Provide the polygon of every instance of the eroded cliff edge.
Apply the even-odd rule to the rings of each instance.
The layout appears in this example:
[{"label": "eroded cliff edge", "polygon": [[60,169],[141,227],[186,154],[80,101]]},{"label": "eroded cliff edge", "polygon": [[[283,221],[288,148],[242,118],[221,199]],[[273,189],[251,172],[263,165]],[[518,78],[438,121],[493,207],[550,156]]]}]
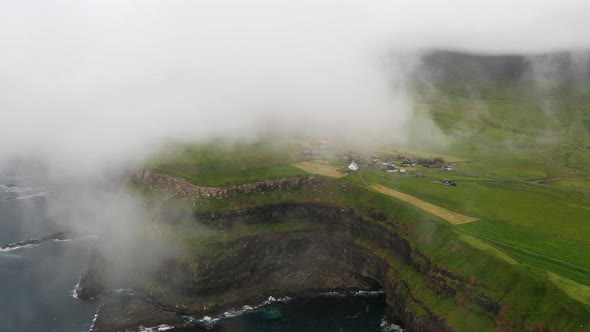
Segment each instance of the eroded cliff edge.
[{"label": "eroded cliff edge", "polygon": [[[219,244],[217,254],[197,259],[182,257],[168,263],[151,278],[143,280],[131,277],[102,285],[100,275],[110,263],[96,256],[81,281],[80,296],[91,299],[107,288],[128,288],[141,289],[146,300],[165,311],[197,316],[214,315],[231,307],[260,302],[271,295],[277,297],[356,289],[366,290],[383,289],[386,294],[389,320],[401,321],[409,331],[450,331],[444,319],[435,315],[430,308],[413,298],[407,290],[412,287],[400,277],[396,265],[385,256],[375,254],[377,249],[391,253],[403,264],[423,273],[429,281],[429,287],[444,296],[454,296],[457,287],[465,289],[474,287],[469,281],[434,267],[426,257],[412,247],[408,241],[384,229],[376,222],[361,218],[349,209],[318,204],[296,203],[285,203],[276,205],[237,210],[220,214],[195,216],[197,220],[218,230],[230,230],[239,223],[252,224],[293,223],[303,220],[310,222],[310,226],[294,231],[269,233],[243,237],[237,240]],[[112,331],[113,318],[102,315],[96,322],[94,331]],[[496,304],[483,297],[480,301],[483,310],[494,310]],[[110,267],[119,270],[129,269],[133,266]],[[166,318],[162,323],[175,323]],[[142,320],[138,319],[127,328]],[[159,288],[155,294],[153,288]],[[420,308],[419,314],[414,308]]]},{"label": "eroded cliff edge", "polygon": [[[310,193],[318,193],[307,201],[287,200],[207,211],[195,209],[190,216],[189,230],[193,227],[215,235],[194,241],[147,273],[129,261],[110,261],[97,251],[80,282],[79,296],[92,299],[107,289],[132,288],[136,294],[132,299],[102,306],[93,328],[94,331],[114,331],[161,324],[183,325],[183,316],[214,316],[230,308],[259,303],[270,296],[281,297],[337,290],[382,288],[386,294],[388,320],[402,323],[408,331],[451,331],[469,327],[502,330],[526,330],[525,316],[517,316],[521,309],[508,302],[513,290],[504,286],[504,280],[495,276],[485,279],[489,266],[506,266],[498,265],[471,264],[475,256],[480,261],[494,261],[489,257],[481,257],[481,252],[462,244],[453,232],[448,232],[445,222],[432,220],[401,205],[392,211],[382,211],[380,198],[370,196],[372,204],[350,206],[318,201],[339,188],[354,198],[360,194],[343,185],[314,180],[308,184],[291,189],[267,184],[243,195],[252,201],[252,195],[280,189],[285,193],[303,190],[302,195],[308,197]],[[141,183],[175,198],[193,199],[182,186],[191,184],[182,180],[180,187],[170,186],[168,180]],[[531,290],[540,286],[519,274],[506,274],[521,286],[531,284]],[[422,248],[435,242],[442,243],[440,252],[425,252]],[[568,307],[566,312],[559,308],[549,314],[578,315],[577,308]],[[172,213],[163,213],[162,223],[174,223]],[[548,322],[535,325],[537,331],[552,330]],[[450,270],[446,265],[458,261],[464,266]],[[415,218],[425,219],[415,224],[404,222]],[[491,282],[491,278],[498,279],[497,285]],[[116,271],[115,277],[107,271]]]},{"label": "eroded cliff edge", "polygon": [[311,184],[315,182],[317,178],[310,176],[301,176],[285,178],[272,179],[256,182],[230,186],[217,187],[197,185],[185,178],[164,174],[147,169],[142,168],[137,170],[132,176],[132,181],[147,187],[157,190],[168,198],[172,198],[184,200],[188,199],[193,200],[197,198],[222,198],[236,195],[285,190],[293,190],[298,189],[305,185]]}]

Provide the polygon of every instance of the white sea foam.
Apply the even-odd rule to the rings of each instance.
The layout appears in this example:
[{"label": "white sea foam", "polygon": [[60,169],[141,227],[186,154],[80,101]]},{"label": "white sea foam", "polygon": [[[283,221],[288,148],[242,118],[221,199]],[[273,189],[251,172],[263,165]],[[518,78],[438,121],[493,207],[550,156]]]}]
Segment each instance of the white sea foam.
[{"label": "white sea foam", "polygon": [[206,327],[210,327],[215,325],[220,320],[226,318],[231,318],[240,316],[246,313],[251,312],[268,305],[277,302],[286,303],[293,299],[287,296],[280,298],[276,298],[270,295],[267,300],[256,306],[245,305],[240,309],[232,309],[227,311],[216,317],[205,316],[205,317],[199,319],[189,316],[184,316],[187,321],[187,325],[197,324]]},{"label": "white sea foam", "polygon": [[95,325],[100,311],[100,307],[95,314],[90,327],[89,330],[89,332],[94,330]]},{"label": "white sea foam", "polygon": [[[184,316],[187,326],[198,325],[205,327],[211,327],[216,325],[221,320],[227,318],[232,318],[237,317],[264,307],[270,304],[278,302],[286,303],[292,300],[293,298],[287,296],[282,298],[276,298],[270,295],[267,300],[263,301],[260,305],[255,306],[245,305],[240,309],[232,309],[227,311],[216,317],[206,316],[199,319],[192,316]],[[343,292],[328,292],[320,294],[320,296],[341,297],[353,295],[354,296],[362,296],[366,297],[375,296],[382,296],[385,292],[381,290],[379,291],[365,291]],[[404,330],[401,327],[395,324],[390,323],[383,319],[381,323],[381,331],[386,332],[400,332]],[[354,318],[358,317],[358,312],[357,315],[346,318]]]},{"label": "white sea foam", "polygon": [[245,305],[241,308],[243,309],[235,310],[229,310],[223,313],[222,316],[224,318],[230,318],[240,316],[247,312],[249,312],[255,310],[255,307],[249,306],[250,305]]},{"label": "white sea foam", "polygon": [[273,296],[269,296],[269,298],[261,304],[263,305],[267,305],[274,302],[279,302],[286,303],[292,299],[293,298],[288,297],[288,296],[281,298],[274,298]]},{"label": "white sea foam", "polygon": [[382,319],[380,326],[382,332],[402,332],[403,330],[400,326],[392,323],[387,322],[385,319]]},{"label": "white sea foam", "polygon": [[380,296],[385,294],[386,293],[382,290],[376,291],[361,291],[363,290],[359,291],[353,292],[353,295],[356,296]]},{"label": "white sea foam", "polygon": [[66,239],[53,239],[45,241],[38,243],[22,245],[1,249],[0,247],[0,252],[11,252],[11,251],[23,249],[36,247],[48,242],[69,242],[77,240],[96,239],[99,237],[96,235],[88,235],[82,237]]},{"label": "white sea foam", "polygon": [[71,294],[73,298],[79,299],[78,292],[80,288],[80,285],[82,277],[81,275],[78,280],[78,282],[73,289]]},{"label": "white sea foam", "polygon": [[[162,324],[157,326],[151,327],[146,327],[140,326],[138,332],[158,332],[170,330],[174,328],[174,326],[168,325],[166,324]],[[89,329],[89,332],[94,330],[95,325],[100,312],[100,308],[94,316],[91,325]]]},{"label": "white sea foam", "polygon": [[0,247],[0,252],[9,252],[21,249],[30,248],[38,246],[40,244],[28,244],[24,245],[7,248],[1,249]]},{"label": "white sea foam", "polygon": [[13,194],[6,197],[0,198],[1,201],[22,200],[34,198],[39,197],[55,196],[59,194],[53,191],[44,191],[34,192],[33,190],[27,191],[16,191],[12,190],[14,191],[4,191],[4,193],[11,194]]},{"label": "white sea foam", "polygon": [[321,293],[320,296],[333,297],[337,297],[356,296],[367,297],[378,296],[382,296],[385,292],[381,290],[377,291],[365,291],[359,290],[361,291],[355,291],[337,292],[333,291],[329,292]]},{"label": "white sea foam", "polygon": [[213,318],[209,316],[204,316],[203,318],[199,319],[196,320],[197,324],[206,327],[211,327],[217,324],[217,322],[222,318]]},{"label": "white sea foam", "polygon": [[160,325],[152,327],[140,327],[139,332],[153,332],[166,331],[174,328],[174,326],[163,324]]},{"label": "white sea foam", "polygon": [[32,194],[19,196],[15,197],[14,200],[20,200],[33,198],[38,197],[43,197],[56,195],[56,193],[52,191],[43,191],[41,192],[40,192]]},{"label": "white sea foam", "polygon": [[48,188],[40,186],[21,186],[10,184],[0,184],[0,200],[5,201],[16,200],[20,200],[38,197],[48,196],[57,194],[56,192],[48,189]]}]

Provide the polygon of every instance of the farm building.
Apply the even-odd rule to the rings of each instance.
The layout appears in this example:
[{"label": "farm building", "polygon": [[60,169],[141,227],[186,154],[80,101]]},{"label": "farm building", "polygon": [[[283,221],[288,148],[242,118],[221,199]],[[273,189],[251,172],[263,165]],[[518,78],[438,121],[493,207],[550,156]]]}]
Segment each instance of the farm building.
[{"label": "farm building", "polygon": [[391,173],[396,172],[398,172],[397,167],[394,165],[388,165],[387,168],[387,172]]},{"label": "farm building", "polygon": [[390,165],[386,162],[383,162],[375,164],[375,168],[379,170],[387,170],[387,166]]},{"label": "farm building", "polygon": [[443,181],[442,179],[443,184],[452,186],[456,186],[456,183],[452,180],[448,179],[444,179]]},{"label": "farm building", "polygon": [[350,162],[352,163],[348,165],[348,169],[351,171],[356,171],[360,168],[359,167],[356,163],[356,162],[352,161],[354,162]]}]

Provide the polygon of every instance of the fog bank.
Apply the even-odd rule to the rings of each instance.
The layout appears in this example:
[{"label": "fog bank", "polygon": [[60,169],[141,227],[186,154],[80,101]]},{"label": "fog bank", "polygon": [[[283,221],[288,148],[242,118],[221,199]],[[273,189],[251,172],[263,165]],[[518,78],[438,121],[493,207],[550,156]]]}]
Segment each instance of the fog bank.
[{"label": "fog bank", "polygon": [[[440,131],[429,117],[416,114],[408,82],[410,74],[420,65],[423,51],[438,48],[494,54],[515,53],[538,53],[589,48],[584,31],[590,31],[590,3],[583,1],[456,1],[451,4],[434,0],[412,1],[309,0],[121,1],[59,1],[43,2],[27,0],[0,4],[0,134],[0,164],[15,158],[34,158],[44,165],[50,184],[69,195],[54,202],[50,215],[67,225],[101,225],[100,232],[111,236],[113,256],[121,255],[125,248],[134,250],[144,244],[134,237],[145,215],[144,207],[122,188],[109,182],[121,183],[121,175],[169,140],[202,141],[212,138],[254,139],[262,129],[287,134],[305,132],[405,144],[410,123],[421,123],[423,139],[440,140]],[[539,66],[539,84],[547,84],[542,78],[552,75]]]},{"label": "fog bank", "polygon": [[451,5],[435,1],[233,1],[148,1],[136,2],[104,1],[97,2],[59,1],[47,3],[24,1],[3,4],[0,11],[1,71],[0,128],[4,138],[0,143],[0,157],[6,160],[17,154],[33,154],[47,161],[56,172],[86,176],[104,168],[131,164],[156,148],[165,139],[202,140],[213,136],[244,138],[255,136],[259,123],[270,124],[288,132],[314,128],[322,132],[403,140],[406,125],[414,116],[411,99],[406,90],[406,77],[418,61],[419,51],[434,48],[451,48],[490,53],[533,52],[584,48],[589,45],[581,32],[590,28],[585,16],[590,10],[590,5],[582,1],[460,1]]}]

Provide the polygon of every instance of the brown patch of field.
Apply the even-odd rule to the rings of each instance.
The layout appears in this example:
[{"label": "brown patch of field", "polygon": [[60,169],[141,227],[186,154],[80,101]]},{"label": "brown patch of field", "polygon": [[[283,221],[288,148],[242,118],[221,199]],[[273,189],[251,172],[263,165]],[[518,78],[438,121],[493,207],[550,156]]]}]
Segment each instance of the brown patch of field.
[{"label": "brown patch of field", "polygon": [[417,198],[400,192],[390,188],[379,185],[371,185],[371,188],[383,194],[396,198],[413,205],[427,212],[437,216],[453,224],[462,224],[472,222],[478,220],[478,219],[451,211],[447,209],[440,207]]},{"label": "brown patch of field", "polygon": [[342,173],[336,167],[327,165],[310,162],[300,162],[291,165],[307,172],[321,175],[336,178],[341,178],[347,175],[346,173]]}]

